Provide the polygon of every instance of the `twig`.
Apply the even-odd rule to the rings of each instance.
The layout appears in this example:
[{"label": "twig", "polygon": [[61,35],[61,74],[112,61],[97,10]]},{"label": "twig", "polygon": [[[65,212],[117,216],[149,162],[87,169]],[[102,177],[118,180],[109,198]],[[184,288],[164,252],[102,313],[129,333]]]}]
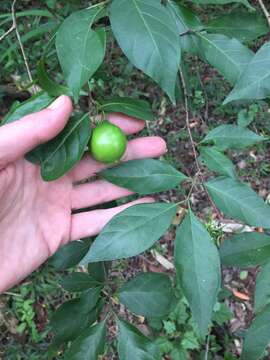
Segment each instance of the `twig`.
[{"label": "twig", "polygon": [[184,95],[184,103],[186,118],[185,116],[187,131],[188,129],[188,133],[190,140],[191,144],[194,157],[194,158],[199,175],[201,172],[200,166],[198,160],[195,144],[191,131],[190,126],[189,116],[188,99],[186,84],[183,72],[180,66],[179,70],[182,84]]},{"label": "twig", "polygon": [[12,32],[16,29],[15,28],[14,22],[11,27],[0,37],[0,42]]},{"label": "twig", "polygon": [[[16,18],[16,12],[15,8],[16,2],[18,0],[14,0],[12,6],[12,18],[15,29],[16,36],[20,46],[21,51],[25,65],[27,71],[28,77],[31,83],[33,83],[33,79],[31,73],[30,68],[25,52],[24,47],[21,40],[20,34],[18,30]],[[34,86],[33,88],[35,93],[37,90]]]},{"label": "twig", "polygon": [[102,290],[102,293],[106,296],[108,297],[109,301],[110,301],[116,305],[118,306],[119,304],[119,302],[112,297],[106,290]]},{"label": "twig", "polygon": [[209,349],[210,341],[210,334],[208,334],[207,337],[206,343],[205,358],[204,360],[208,360]]},{"label": "twig", "polygon": [[219,220],[223,219],[220,213],[209,194],[205,186],[204,187],[204,182],[201,171],[201,168],[199,164],[196,148],[195,144],[190,127],[189,111],[188,102],[188,97],[186,84],[183,72],[181,68],[182,67],[179,67],[179,71],[184,95],[184,103],[186,118],[186,125],[188,132],[191,144],[195,162],[198,172],[199,173],[197,173],[202,185],[209,200],[216,213]]},{"label": "twig", "polygon": [[[8,30],[0,37],[0,41],[1,41],[12,32],[16,29],[16,19],[14,22],[14,18],[12,15],[12,25],[9,30]],[[12,4],[12,12],[14,11],[16,2],[18,0],[14,0]]]},{"label": "twig", "polygon": [[190,34],[193,32],[191,29],[189,29],[179,34],[180,37]]},{"label": "twig", "polygon": [[270,28],[270,14],[265,5],[263,1],[264,0],[258,0],[260,6],[267,20],[269,26]]},{"label": "twig", "polygon": [[10,296],[21,297],[22,295],[21,294],[17,294],[12,292],[7,292],[9,291],[5,292],[2,294]]}]

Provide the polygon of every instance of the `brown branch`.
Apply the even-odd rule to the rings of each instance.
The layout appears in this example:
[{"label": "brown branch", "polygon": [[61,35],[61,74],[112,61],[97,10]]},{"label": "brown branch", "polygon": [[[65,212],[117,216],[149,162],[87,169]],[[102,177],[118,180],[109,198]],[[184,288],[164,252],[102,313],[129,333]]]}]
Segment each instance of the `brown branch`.
[{"label": "brown branch", "polygon": [[192,30],[189,29],[179,34],[180,37],[187,35],[192,33]]},{"label": "brown branch", "polygon": [[[33,79],[31,73],[30,68],[25,52],[24,47],[22,43],[20,34],[18,30],[16,16],[16,12],[15,8],[16,2],[18,0],[14,0],[12,6],[12,17],[13,23],[15,30],[16,36],[19,43],[25,66],[26,68],[28,77],[30,82],[33,83]],[[33,88],[34,92],[37,92],[37,90],[35,86]]]},{"label": "brown branch", "polygon": [[208,360],[209,349],[210,345],[210,334],[208,333],[206,341],[206,345],[205,356],[205,360]]},{"label": "brown branch", "polygon": [[[6,37],[12,32],[16,29],[16,21],[14,21],[14,17],[12,15],[12,26],[0,37],[0,41],[1,41]],[[14,0],[12,4],[12,12],[14,11],[15,5],[17,0]]]},{"label": "brown branch", "polygon": [[186,118],[185,116],[186,124],[186,125],[192,148],[194,158],[199,175],[201,172],[200,166],[198,160],[195,144],[191,131],[190,126],[189,112],[188,101],[187,89],[185,80],[183,72],[181,68],[182,67],[179,68],[180,76],[181,80],[183,89],[184,97],[184,102],[185,112]]},{"label": "brown branch", "polygon": [[17,27],[16,14],[15,5],[17,0],[14,0],[12,6],[12,17],[18,42],[19,42],[20,47],[23,57],[27,71],[30,82],[33,82],[33,79],[31,74],[29,65],[26,56],[23,45],[21,41],[21,38]]},{"label": "brown branch", "polygon": [[0,42],[11,33],[15,30],[15,27],[13,23],[12,25],[0,38]]},{"label": "brown branch", "polygon": [[221,214],[214,203],[207,190],[204,184],[203,175],[202,177],[201,168],[198,159],[195,142],[194,142],[192,134],[190,127],[189,108],[188,103],[188,97],[186,84],[183,72],[181,68],[182,67],[179,67],[179,71],[183,90],[184,96],[184,103],[186,118],[186,125],[188,132],[189,137],[191,144],[194,158],[198,173],[197,173],[202,185],[209,200],[216,213],[219,220],[223,219],[222,218]]},{"label": "brown branch", "polygon": [[267,20],[269,26],[270,28],[270,14],[265,5],[263,1],[264,0],[258,0],[260,6]]}]

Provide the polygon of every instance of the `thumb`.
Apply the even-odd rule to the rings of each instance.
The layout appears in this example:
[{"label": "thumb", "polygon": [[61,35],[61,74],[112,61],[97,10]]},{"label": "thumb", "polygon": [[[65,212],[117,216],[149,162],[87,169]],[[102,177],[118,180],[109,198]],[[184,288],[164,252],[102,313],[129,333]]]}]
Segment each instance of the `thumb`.
[{"label": "thumb", "polygon": [[72,104],[70,98],[66,96],[60,96],[47,108],[41,111],[26,116],[15,122],[1,126],[0,129],[0,170],[8,164],[21,157],[35,147],[40,144],[44,143],[53,138],[64,128],[72,112]]}]

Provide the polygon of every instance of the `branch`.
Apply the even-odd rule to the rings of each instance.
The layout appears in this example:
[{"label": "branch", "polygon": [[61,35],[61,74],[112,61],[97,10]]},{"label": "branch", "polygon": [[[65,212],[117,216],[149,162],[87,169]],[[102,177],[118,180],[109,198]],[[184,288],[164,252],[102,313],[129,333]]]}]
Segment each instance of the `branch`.
[{"label": "branch", "polygon": [[0,38],[0,42],[11,33],[15,30],[15,27],[13,23],[9,30],[6,31]]},{"label": "branch", "polygon": [[208,332],[206,343],[205,358],[205,360],[208,360],[209,349],[210,341],[210,335]]},{"label": "branch", "polygon": [[181,80],[183,89],[184,97],[185,112],[186,116],[185,121],[186,119],[186,125],[192,148],[194,158],[197,169],[199,174],[201,173],[200,164],[199,166],[198,158],[195,145],[191,131],[190,126],[189,111],[188,104],[188,100],[187,89],[185,80],[183,72],[181,68],[182,67],[179,68],[180,76]]},{"label": "branch", "polygon": [[[24,47],[21,40],[20,34],[18,30],[16,18],[16,12],[15,8],[16,2],[18,0],[14,0],[12,6],[12,16],[13,24],[18,42],[19,42],[20,47],[24,62],[30,82],[33,83],[33,79],[31,73],[30,68],[25,52]],[[33,87],[35,93],[37,91],[36,87]]]},{"label": "branch", "polygon": [[192,30],[189,29],[179,34],[180,37],[187,35],[192,33]]},{"label": "branch", "polygon": [[267,20],[269,26],[270,28],[270,14],[265,5],[263,1],[264,0],[258,0],[260,6]]},{"label": "branch", "polygon": [[[0,41],[1,41],[7,36],[14,31],[15,31],[17,39],[19,43],[23,58],[25,65],[27,71],[28,77],[31,83],[33,83],[33,79],[31,73],[30,68],[24,49],[18,29],[17,25],[16,16],[16,12],[15,7],[17,0],[13,0],[12,6],[11,9],[12,21],[12,25],[9,30],[8,30],[0,37]],[[34,87],[33,86],[34,92],[36,92],[36,88]]]},{"label": "branch", "polygon": [[183,72],[181,68],[182,67],[179,67],[179,71],[184,95],[184,103],[186,118],[186,125],[188,132],[191,144],[195,162],[198,172],[198,176],[209,200],[216,213],[219,220],[223,219],[219,211],[213,201],[204,185],[204,181],[202,176],[201,169],[198,159],[195,143],[193,139],[192,133],[190,127],[189,109],[188,104],[188,97],[186,84]]},{"label": "branch", "polygon": [[[11,33],[15,30],[16,26],[16,22],[14,22],[13,16],[12,18],[12,22],[13,22],[11,27],[0,37],[0,42]],[[15,5],[17,0],[14,0],[12,5],[12,9],[14,9]]]}]

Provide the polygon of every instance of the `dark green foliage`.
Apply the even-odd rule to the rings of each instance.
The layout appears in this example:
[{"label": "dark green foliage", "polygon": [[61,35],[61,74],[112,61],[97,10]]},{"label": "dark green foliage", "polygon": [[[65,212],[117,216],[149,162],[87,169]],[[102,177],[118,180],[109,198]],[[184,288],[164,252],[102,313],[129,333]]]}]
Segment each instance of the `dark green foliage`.
[{"label": "dark green foliage", "polygon": [[[91,121],[96,122],[96,114],[104,119],[111,113],[119,113],[146,121],[147,125],[143,134],[166,134],[169,145],[175,146],[184,141],[189,164],[180,172],[183,153],[178,155],[177,162],[165,155],[167,160],[135,159],[104,170],[100,175],[107,181],[141,195],[167,191],[174,203],[168,203],[166,195],[157,195],[166,201],[133,206],[116,215],[104,228],[91,245],[92,239],[73,242],[60,249],[49,261],[57,270],[71,269],[79,264],[89,266],[67,274],[59,282],[64,290],[70,292],[68,300],[54,312],[51,323],[56,348],[66,343],[65,359],[96,359],[111,348],[106,339],[106,326],[118,324],[117,344],[119,360],[159,360],[165,355],[174,360],[188,360],[192,351],[192,357],[213,359],[216,353],[228,360],[234,359],[227,345],[230,339],[215,339],[215,332],[209,333],[206,353],[205,339],[211,326],[220,326],[231,319],[231,314],[225,303],[217,302],[221,281],[220,260],[224,266],[252,267],[262,266],[258,275],[255,293],[255,317],[245,336],[242,360],[256,360],[262,357],[269,342],[270,287],[269,274],[270,238],[267,232],[270,227],[270,206],[239,176],[238,152],[257,169],[257,161],[269,142],[269,128],[261,110],[268,107],[270,94],[270,43],[258,38],[267,34],[268,26],[263,14],[246,0],[194,0],[184,3],[171,0],[127,0],[63,2],[47,0],[40,7],[29,9],[18,8],[17,15],[22,44],[26,47],[34,82],[40,86],[38,93],[21,102],[16,101],[0,124],[7,125],[29,114],[46,108],[58,95],[65,94],[71,96],[75,103],[74,113],[64,130],[53,139],[30,152],[26,157],[29,161],[39,164],[43,181],[54,181],[68,173],[83,157],[91,136]],[[166,274],[145,271],[125,282],[124,261],[114,261],[139,255],[153,247],[170,255],[174,244],[175,277],[173,272]],[[19,74],[18,88],[33,90],[24,70],[25,62],[19,54],[20,47],[14,36],[5,38],[0,44],[1,77],[9,81]],[[203,188],[221,213],[216,215],[254,227],[251,232],[235,234],[223,240],[223,229],[207,218],[207,227],[198,219],[210,211],[198,212],[197,195]],[[134,326],[113,316],[119,309],[119,302],[136,315],[147,317],[143,325],[153,329],[153,338],[146,336]],[[33,323],[34,301],[27,302],[24,294],[16,306],[23,314],[25,321],[20,322],[21,331],[28,329],[34,340],[40,339]],[[2,1],[0,19],[0,37],[12,22],[9,6]],[[179,224],[173,244],[157,242],[171,227],[172,223]],[[209,118],[208,92],[215,95],[216,109]],[[155,90],[154,84],[164,92],[161,107]],[[179,120],[170,128],[170,111]],[[116,75],[110,76],[108,69],[111,63],[116,67]],[[269,174],[269,164],[262,164],[262,172]],[[208,75],[201,78],[200,69],[205,66]],[[138,79],[146,84],[135,88]],[[168,265],[165,253],[161,266]],[[208,169],[206,174],[200,167],[200,162]],[[0,87],[0,100],[6,95]],[[197,150],[200,158],[191,160]],[[169,101],[180,108],[169,107]],[[221,176],[208,179],[208,174]],[[198,128],[199,121],[207,126]],[[192,152],[187,142],[192,140]],[[156,259],[151,258],[151,267]],[[114,271],[110,272],[111,261]],[[181,165],[174,168],[173,163]]]}]

